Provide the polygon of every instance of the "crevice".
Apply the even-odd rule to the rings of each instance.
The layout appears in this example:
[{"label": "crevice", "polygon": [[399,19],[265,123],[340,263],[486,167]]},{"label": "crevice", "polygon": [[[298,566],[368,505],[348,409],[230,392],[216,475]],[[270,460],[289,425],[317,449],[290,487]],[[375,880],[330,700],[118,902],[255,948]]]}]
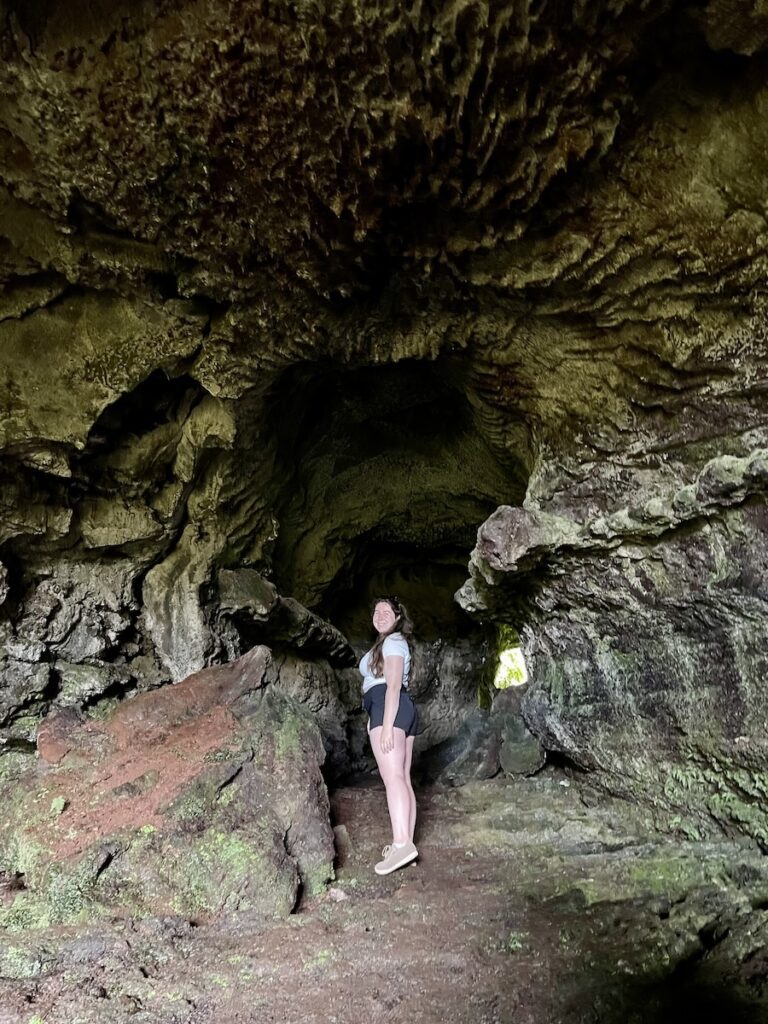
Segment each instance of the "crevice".
[{"label": "crevice", "polygon": [[578,763],[573,757],[562,751],[551,749],[545,749],[545,764],[538,770],[541,772],[547,769],[555,769],[563,772],[567,776],[571,775],[578,779],[584,779],[589,776],[590,770],[585,766]]},{"label": "crevice", "polygon": [[13,305],[14,299],[21,293],[37,290],[40,294],[37,300],[31,293],[25,301],[23,307],[17,312],[0,317],[0,324],[13,320],[22,321],[45,309],[50,310],[58,302],[67,297],[75,291],[74,286],[68,284],[66,278],[56,273],[41,272],[24,277],[16,277],[6,283],[3,294],[3,305]]},{"label": "crevice", "polygon": [[102,859],[101,859],[96,868],[93,878],[94,884],[99,878],[110,866],[119,852],[116,848],[110,848],[103,851]]},{"label": "crevice", "polygon": [[292,915],[296,914],[300,912],[304,896],[304,885],[297,868],[298,879],[295,899],[292,907],[288,913]]},{"label": "crevice", "polygon": [[37,750],[36,742],[27,739],[16,737],[9,737],[5,738],[0,738],[0,756],[6,753],[16,752],[35,757]]},{"label": "crevice", "polygon": [[243,771],[246,765],[254,761],[255,752],[251,749],[245,760],[237,766],[235,770],[229,775],[216,787],[215,794],[215,799],[218,800],[221,796],[223,792],[235,783]]},{"label": "crevice", "polygon": [[28,662],[22,664],[37,664],[41,663],[50,665],[49,676],[42,690],[33,693],[24,698],[10,709],[6,715],[0,717],[0,728],[11,728],[16,720],[24,717],[25,712],[36,711],[43,715],[47,709],[61,692],[61,682],[59,673],[54,669],[51,654],[47,651],[41,661],[36,663]]},{"label": "crevice", "polygon": [[81,706],[85,713],[91,711],[104,701],[116,699],[124,699],[138,691],[138,681],[134,676],[130,676],[126,679],[116,680],[108,685],[104,690],[97,694],[91,695],[84,700]]}]

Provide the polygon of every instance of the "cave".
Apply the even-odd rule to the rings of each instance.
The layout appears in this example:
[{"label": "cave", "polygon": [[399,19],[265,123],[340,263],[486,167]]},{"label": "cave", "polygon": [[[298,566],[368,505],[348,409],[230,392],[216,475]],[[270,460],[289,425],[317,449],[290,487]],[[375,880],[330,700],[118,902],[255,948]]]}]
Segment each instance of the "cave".
[{"label": "cave", "polygon": [[[108,1019],[193,1024],[219,1020],[401,1020],[546,1024],[661,1024],[687,1009],[751,1023],[768,1015],[768,715],[768,636],[767,16],[752,0],[533,2],[275,4],[269,0],[7,1],[0,8],[0,1005],[11,1024]],[[411,765],[417,793],[419,859],[383,879],[372,870],[390,824],[361,701],[359,659],[372,643],[372,602],[387,594],[401,599],[415,622],[409,690],[420,712]]]},{"label": "cave", "polygon": [[405,360],[394,365],[350,367],[302,363],[285,371],[275,383],[268,400],[276,443],[276,469],[286,491],[278,513],[280,527],[273,558],[274,581],[279,589],[330,620],[354,640],[365,640],[371,628],[366,616],[359,620],[375,595],[397,593],[419,621],[419,636],[429,641],[470,632],[477,627],[453,599],[466,577],[466,554],[473,546],[477,528],[499,504],[519,504],[525,492],[525,468],[518,454],[494,450],[466,393],[466,365],[451,357],[431,361]]}]

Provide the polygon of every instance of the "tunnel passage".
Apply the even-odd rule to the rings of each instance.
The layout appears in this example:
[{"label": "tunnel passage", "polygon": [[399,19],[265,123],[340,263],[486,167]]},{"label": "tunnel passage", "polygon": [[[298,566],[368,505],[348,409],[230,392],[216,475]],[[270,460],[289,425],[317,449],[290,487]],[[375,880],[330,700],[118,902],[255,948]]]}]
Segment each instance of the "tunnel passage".
[{"label": "tunnel passage", "polygon": [[372,597],[395,592],[413,612],[423,639],[461,635],[475,628],[452,598],[466,576],[467,561],[479,526],[499,504],[518,504],[524,495],[527,473],[522,458],[501,450],[486,436],[472,402],[472,389],[461,362],[446,357],[433,362],[410,360],[383,366],[344,367],[326,361],[289,368],[274,386],[270,416],[277,443],[277,471],[284,479],[282,507],[277,510],[280,529],[273,560],[275,582],[282,593],[290,594],[334,623],[353,640],[369,635],[368,606]]}]

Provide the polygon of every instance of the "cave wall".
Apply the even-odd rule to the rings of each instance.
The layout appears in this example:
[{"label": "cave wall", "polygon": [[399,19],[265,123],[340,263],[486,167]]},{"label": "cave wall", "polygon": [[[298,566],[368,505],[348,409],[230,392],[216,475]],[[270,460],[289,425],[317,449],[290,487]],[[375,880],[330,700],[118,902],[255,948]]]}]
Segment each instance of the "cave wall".
[{"label": "cave wall", "polygon": [[[0,138],[0,623],[3,735],[24,741],[48,707],[87,704],[180,679],[208,663],[234,658],[256,640],[348,664],[353,657],[333,625],[362,645],[364,604],[382,587],[397,589],[434,640],[476,662],[497,622],[520,629],[533,680],[525,702],[527,721],[543,740],[615,788],[657,801],[662,815],[768,835],[754,813],[764,791],[760,681],[765,663],[766,217],[766,20],[751,3],[479,3],[422,7],[171,0],[77,5],[39,1],[2,6]],[[469,579],[450,608],[477,534]]]}]

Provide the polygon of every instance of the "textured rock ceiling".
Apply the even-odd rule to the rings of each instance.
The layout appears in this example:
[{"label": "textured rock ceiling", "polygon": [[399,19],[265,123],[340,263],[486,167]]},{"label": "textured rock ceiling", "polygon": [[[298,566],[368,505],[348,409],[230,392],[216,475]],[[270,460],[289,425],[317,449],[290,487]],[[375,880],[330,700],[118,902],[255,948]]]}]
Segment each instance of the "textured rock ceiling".
[{"label": "textured rock ceiling", "polygon": [[185,294],[200,292],[223,301],[259,294],[264,281],[305,282],[320,295],[342,298],[378,290],[399,273],[417,288],[443,267],[471,280],[472,253],[483,254],[524,234],[547,188],[562,174],[607,152],[631,97],[625,77],[649,50],[650,35],[669,4],[446,4],[436,11],[427,5],[294,5],[218,2],[126,5],[31,4],[12,17],[6,35],[6,123],[10,136],[4,172],[14,194],[84,236],[101,230],[140,242],[133,250],[148,273],[170,272]]},{"label": "textured rock ceiling", "polygon": [[[221,572],[258,571],[282,592],[355,632],[360,599],[383,586],[411,599],[431,637],[467,629],[453,603],[479,525],[488,518],[460,601],[479,615],[522,627],[538,679],[528,713],[550,745],[593,767],[631,772],[610,745],[632,729],[611,716],[631,705],[674,653],[716,638],[742,708],[752,706],[762,649],[746,625],[764,621],[767,600],[760,570],[766,437],[767,18],[755,1],[414,4],[52,1],[4,7],[0,104],[0,380],[0,585],[8,722],[23,723],[49,701],[86,699],[111,686],[180,676],[212,657],[235,654],[242,639],[221,616]],[[758,732],[758,722],[715,712],[730,740]],[[589,750],[590,709],[610,707],[610,731]],[[657,642],[651,653],[629,639],[641,605]],[[691,656],[677,673],[714,688],[708,665]],[[674,735],[691,734],[674,703],[665,711]],[[99,678],[75,687],[66,675],[85,663]],[[634,742],[647,752],[662,743],[639,730]],[[692,604],[682,613],[670,572]]]}]

